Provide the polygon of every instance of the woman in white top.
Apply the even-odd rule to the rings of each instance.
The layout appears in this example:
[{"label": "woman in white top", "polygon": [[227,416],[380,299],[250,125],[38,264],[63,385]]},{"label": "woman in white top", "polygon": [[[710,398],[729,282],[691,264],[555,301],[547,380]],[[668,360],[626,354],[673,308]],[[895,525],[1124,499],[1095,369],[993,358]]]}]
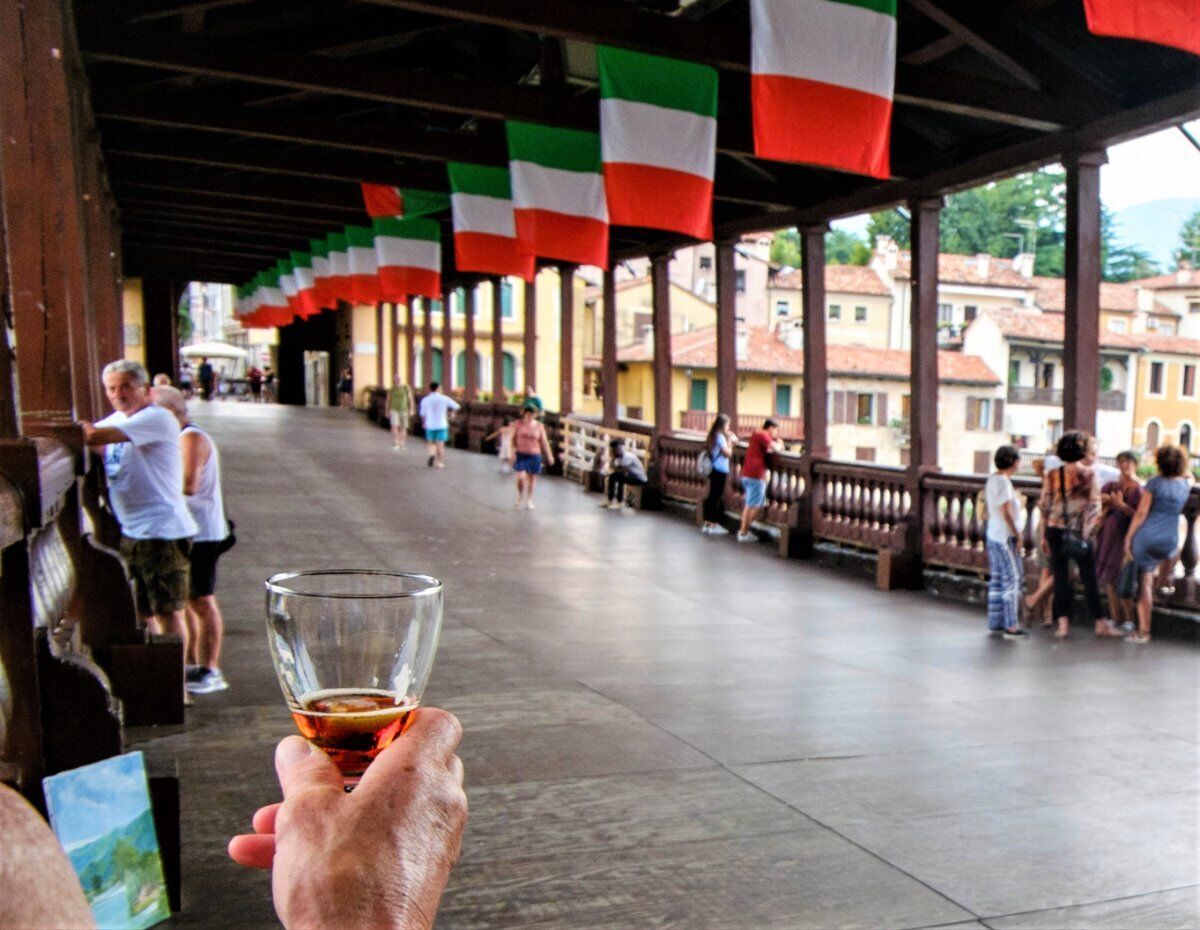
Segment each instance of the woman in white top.
[{"label": "woman in white top", "polygon": [[188,509],[199,528],[192,545],[190,560],[190,590],[186,606],[190,635],[186,688],[193,694],[204,694],[226,689],[228,685],[220,671],[219,662],[223,631],[223,618],[215,596],[216,564],[230,531],[224,509],[218,450],[205,431],[189,422],[184,395],[173,387],[155,387],[152,392],[153,403],[172,411],[181,427],[180,441],[183,464],[183,492]]},{"label": "woman in white top", "polygon": [[988,478],[984,492],[987,509],[986,543],[989,561],[989,582],[987,608],[989,630],[1011,638],[1027,635],[1020,625],[1020,599],[1023,588],[1023,567],[1020,540],[1024,511],[1010,478],[1019,465],[1019,451],[1011,445],[1003,445],[994,454],[995,473]]}]

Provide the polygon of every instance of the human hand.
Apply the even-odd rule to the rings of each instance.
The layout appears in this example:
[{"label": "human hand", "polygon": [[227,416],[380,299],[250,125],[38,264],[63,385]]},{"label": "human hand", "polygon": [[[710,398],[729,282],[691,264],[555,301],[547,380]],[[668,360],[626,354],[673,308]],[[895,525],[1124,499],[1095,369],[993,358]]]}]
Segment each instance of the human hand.
[{"label": "human hand", "polygon": [[340,773],[324,753],[298,736],[287,737],[276,749],[275,764],[285,800],[257,810],[253,819],[254,834],[234,836],[229,845],[229,854],[239,865],[272,870],[272,893],[276,911],[287,930],[318,928],[427,930],[433,926],[440,897],[457,856],[467,812],[462,763],[454,752],[462,733],[455,716],[435,708],[417,709],[406,732],[372,762],[353,793],[346,794]]}]

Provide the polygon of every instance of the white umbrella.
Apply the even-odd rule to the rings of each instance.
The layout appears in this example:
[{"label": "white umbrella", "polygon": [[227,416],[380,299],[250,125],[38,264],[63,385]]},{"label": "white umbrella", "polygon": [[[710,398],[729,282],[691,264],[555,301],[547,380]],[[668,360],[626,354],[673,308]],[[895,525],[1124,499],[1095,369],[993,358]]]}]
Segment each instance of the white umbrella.
[{"label": "white umbrella", "polygon": [[248,358],[249,354],[245,349],[225,343],[213,341],[200,343],[184,347],[181,351],[181,355],[192,358],[200,357],[221,358],[243,360]]}]

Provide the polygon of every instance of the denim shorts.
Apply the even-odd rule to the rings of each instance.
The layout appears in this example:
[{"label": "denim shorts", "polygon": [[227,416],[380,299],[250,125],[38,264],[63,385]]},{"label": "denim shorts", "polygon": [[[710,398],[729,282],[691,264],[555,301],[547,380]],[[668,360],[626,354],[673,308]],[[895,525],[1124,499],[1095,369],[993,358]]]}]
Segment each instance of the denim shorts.
[{"label": "denim shorts", "polygon": [[534,454],[518,453],[513,467],[515,472],[523,472],[532,475],[540,475],[542,470],[542,459],[540,454]]},{"label": "denim shorts", "polygon": [[431,443],[440,442],[446,442],[449,437],[449,428],[443,428],[439,429],[425,429],[425,440]]},{"label": "denim shorts", "polygon": [[741,482],[744,494],[744,507],[762,507],[766,497],[766,480],[742,477]]}]

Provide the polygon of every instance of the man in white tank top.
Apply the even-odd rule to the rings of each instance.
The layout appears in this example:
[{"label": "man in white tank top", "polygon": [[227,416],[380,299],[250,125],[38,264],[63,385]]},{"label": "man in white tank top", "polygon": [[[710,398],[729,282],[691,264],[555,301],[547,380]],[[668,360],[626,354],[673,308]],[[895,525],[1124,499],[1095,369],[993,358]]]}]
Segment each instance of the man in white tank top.
[{"label": "man in white tank top", "polygon": [[190,589],[186,607],[190,632],[186,688],[193,694],[205,694],[226,689],[228,685],[220,671],[219,662],[223,630],[223,619],[215,596],[216,566],[225,540],[230,534],[224,509],[218,450],[205,431],[190,423],[183,393],[172,387],[155,387],[152,391],[152,402],[172,412],[181,427],[180,441],[183,464],[183,492],[186,505],[199,529],[193,541],[191,553]]}]

